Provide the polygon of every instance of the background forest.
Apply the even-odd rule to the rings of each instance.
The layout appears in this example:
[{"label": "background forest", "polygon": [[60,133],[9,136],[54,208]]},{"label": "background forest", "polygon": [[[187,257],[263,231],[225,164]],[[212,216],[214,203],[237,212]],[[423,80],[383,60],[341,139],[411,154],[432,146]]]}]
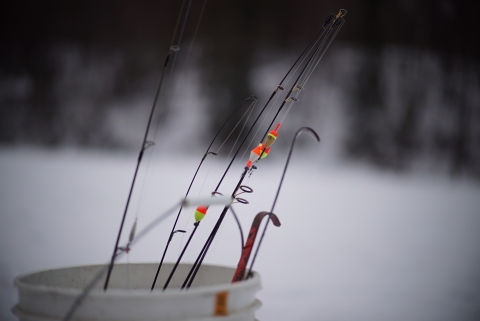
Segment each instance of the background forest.
[{"label": "background forest", "polygon": [[[480,46],[475,45],[480,29],[478,1],[421,0],[263,1],[223,1],[209,0],[206,5],[195,43],[187,53],[204,2],[191,1],[190,18],[185,27],[183,53],[190,60],[171,74],[177,83],[175,95],[193,97],[183,113],[191,115],[178,124],[173,121],[179,114],[173,103],[166,103],[156,117],[160,126],[187,127],[200,138],[210,138],[226,116],[246,97],[254,94],[264,100],[330,12],[347,9],[346,24],[320,64],[309,87],[308,110],[334,109],[339,116],[331,120],[342,134],[336,141],[339,157],[364,160],[379,166],[401,170],[411,168],[446,171],[453,174],[480,177]],[[76,146],[102,148],[138,148],[181,3],[177,1],[86,1],[75,2],[55,1],[4,1],[0,6],[0,143],[6,145]],[[314,118],[309,110],[294,126]],[[175,144],[185,144],[185,137],[180,135]],[[194,124],[199,116],[206,124]]]}]

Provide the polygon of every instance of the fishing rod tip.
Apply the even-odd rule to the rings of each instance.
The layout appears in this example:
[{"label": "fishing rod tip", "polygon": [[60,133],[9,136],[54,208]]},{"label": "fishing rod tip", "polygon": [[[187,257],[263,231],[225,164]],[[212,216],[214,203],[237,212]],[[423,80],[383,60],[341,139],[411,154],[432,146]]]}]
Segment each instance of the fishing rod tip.
[{"label": "fishing rod tip", "polygon": [[343,17],[347,14],[347,10],[343,9],[340,9],[337,15],[336,16],[337,19]]}]

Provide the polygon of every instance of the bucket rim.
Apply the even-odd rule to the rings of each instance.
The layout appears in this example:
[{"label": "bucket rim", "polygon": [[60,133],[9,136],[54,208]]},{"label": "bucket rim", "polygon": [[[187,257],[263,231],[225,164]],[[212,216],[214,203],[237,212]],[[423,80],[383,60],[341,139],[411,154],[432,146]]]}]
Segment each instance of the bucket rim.
[{"label": "bucket rim", "polygon": [[[220,292],[233,289],[240,290],[244,288],[251,288],[260,289],[261,279],[260,275],[256,271],[252,271],[253,277],[239,282],[193,287],[185,291],[179,291],[179,288],[173,288],[164,290],[160,289],[153,291],[147,288],[143,289],[117,289],[113,288],[106,291],[90,291],[89,297],[101,298],[106,297],[117,297],[134,296],[138,298],[147,297],[165,297],[163,298],[171,297],[173,298],[181,296],[183,297],[192,295],[192,296],[207,292]],[[64,295],[76,297],[82,293],[83,288],[74,288],[55,286],[50,286],[39,284],[34,285],[21,280],[24,278],[36,274],[73,268],[90,267],[96,267],[101,268],[105,266],[104,264],[91,264],[89,265],[79,265],[55,268],[24,273],[17,276],[14,280],[14,285],[20,290],[26,290],[36,292],[55,292]],[[159,264],[156,262],[138,262],[134,263],[121,263],[116,265],[132,265]],[[231,266],[215,264],[204,264],[204,266],[219,267],[223,268],[236,269]],[[182,263],[182,265],[193,265],[190,263]],[[173,264],[175,263],[167,262],[164,264]]]},{"label": "bucket rim", "polygon": [[[62,319],[45,317],[34,314],[31,314],[27,312],[22,310],[18,303],[11,308],[11,312],[18,317],[23,319],[27,321],[31,320],[40,321],[59,321]],[[224,320],[228,321],[229,318],[234,318],[240,315],[248,312],[252,310],[254,311],[259,309],[262,305],[262,303],[259,299],[255,299],[255,301],[250,305],[244,308],[229,314],[229,315],[222,317],[213,317],[216,318],[222,318],[218,320]],[[202,317],[196,320],[200,321],[212,320],[212,316],[208,316],[206,317]]]}]

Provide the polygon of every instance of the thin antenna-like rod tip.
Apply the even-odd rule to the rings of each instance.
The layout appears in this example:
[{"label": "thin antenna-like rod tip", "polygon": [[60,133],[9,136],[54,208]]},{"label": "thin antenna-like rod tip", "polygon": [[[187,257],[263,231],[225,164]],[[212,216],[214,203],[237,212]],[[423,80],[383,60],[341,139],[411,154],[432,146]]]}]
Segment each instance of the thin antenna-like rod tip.
[{"label": "thin antenna-like rod tip", "polygon": [[336,16],[337,19],[343,17],[347,14],[347,10],[343,9],[340,9],[337,15]]},{"label": "thin antenna-like rod tip", "polygon": [[304,132],[308,133],[318,142],[322,141],[321,140],[319,136],[314,130],[309,127],[302,127],[297,131],[297,135],[299,135]]}]

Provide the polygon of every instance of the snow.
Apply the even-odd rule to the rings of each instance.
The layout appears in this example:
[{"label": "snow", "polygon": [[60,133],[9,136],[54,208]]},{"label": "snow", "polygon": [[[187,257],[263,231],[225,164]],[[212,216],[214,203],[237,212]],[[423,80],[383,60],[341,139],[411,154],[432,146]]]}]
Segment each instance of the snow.
[{"label": "snow", "polygon": [[[255,266],[261,274],[263,288],[258,295],[263,305],[257,313],[258,320],[480,320],[480,186],[479,182],[420,173],[402,174],[383,172],[356,164],[324,161],[315,154],[294,153],[275,211],[282,224],[281,228],[270,225]],[[17,275],[42,269],[106,262],[111,254],[136,161],[136,155],[76,150],[54,150],[2,147],[0,151],[0,239],[2,246],[0,261],[0,320],[16,320],[9,310],[17,302],[13,280]],[[193,152],[170,158],[160,152],[147,154],[141,169],[121,243],[126,240],[134,220],[138,214],[138,231],[164,210],[182,198],[203,152]],[[246,235],[255,214],[262,210],[270,210],[286,157],[286,151],[263,160],[258,169],[245,183],[254,189],[254,193],[241,195],[250,201],[249,205],[235,205]],[[240,252],[238,229],[229,214],[206,259],[210,263],[236,265]],[[173,221],[172,217],[137,245],[126,260],[132,262],[158,262]],[[214,186],[223,162],[207,158],[191,195],[206,195]],[[215,222],[221,207],[211,207],[184,257],[188,261],[194,260]],[[228,194],[242,170],[243,161],[235,163],[220,192]],[[170,262],[175,260],[188,236],[175,236],[167,258]],[[192,230],[193,210],[188,208],[180,218],[178,228]]]}]

